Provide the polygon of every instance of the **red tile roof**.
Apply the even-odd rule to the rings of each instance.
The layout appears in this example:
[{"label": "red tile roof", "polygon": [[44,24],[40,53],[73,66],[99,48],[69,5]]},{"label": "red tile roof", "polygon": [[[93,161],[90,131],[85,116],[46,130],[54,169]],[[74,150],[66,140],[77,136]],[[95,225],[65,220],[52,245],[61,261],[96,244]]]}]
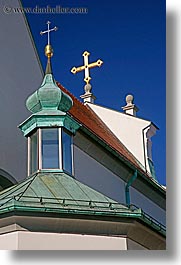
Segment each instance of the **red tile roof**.
[{"label": "red tile roof", "polygon": [[125,160],[130,163],[140,171],[144,174],[145,174],[139,163],[135,157],[133,155],[121,142],[112,132],[105,124],[93,111],[88,105],[85,105],[81,102],[65,88],[59,83],[57,81],[57,84],[63,92],[67,93],[72,99],[74,104],[72,108],[70,109],[69,114],[73,116],[73,118],[83,125],[85,127],[92,133],[95,135],[115,151]]}]

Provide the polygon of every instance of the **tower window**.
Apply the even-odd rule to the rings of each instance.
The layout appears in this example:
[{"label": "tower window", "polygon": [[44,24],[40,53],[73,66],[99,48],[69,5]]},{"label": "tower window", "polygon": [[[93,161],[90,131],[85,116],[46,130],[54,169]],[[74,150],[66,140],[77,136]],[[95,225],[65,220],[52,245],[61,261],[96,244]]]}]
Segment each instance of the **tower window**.
[{"label": "tower window", "polygon": [[46,169],[50,168],[55,169],[59,168],[59,139],[58,128],[55,129],[53,128],[49,129],[42,129],[42,168]]},{"label": "tower window", "polygon": [[63,169],[69,173],[72,174],[72,138],[71,134],[67,132],[67,131],[63,129],[62,132],[62,142],[63,164]]},{"label": "tower window", "polygon": [[37,132],[36,132],[31,136],[30,151],[30,166],[31,172],[33,172],[37,171],[38,167],[38,147],[37,142],[38,144],[38,139]]},{"label": "tower window", "polygon": [[68,132],[68,131],[61,127],[62,128],[40,128],[34,133],[28,137],[28,165],[28,175],[32,174],[38,170],[59,170],[64,171],[72,175],[73,173],[73,158],[72,151],[73,153],[72,142],[72,134]]}]

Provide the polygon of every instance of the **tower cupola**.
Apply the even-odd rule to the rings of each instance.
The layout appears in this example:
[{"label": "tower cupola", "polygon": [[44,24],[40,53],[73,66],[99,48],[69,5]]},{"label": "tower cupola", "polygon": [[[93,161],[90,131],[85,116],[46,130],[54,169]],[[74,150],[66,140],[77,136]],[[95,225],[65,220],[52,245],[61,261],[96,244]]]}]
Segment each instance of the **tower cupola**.
[{"label": "tower cupola", "polygon": [[57,26],[50,30],[50,23],[48,20],[48,30],[39,33],[42,35],[46,33],[48,34],[48,43],[45,48],[45,54],[47,57],[47,63],[45,75],[39,89],[29,96],[26,102],[26,107],[33,114],[19,126],[24,135],[28,140],[28,176],[38,171],[55,172],[60,172],[64,171],[72,175],[73,175],[73,144],[72,140],[75,133],[80,126],[68,113],[73,105],[73,101],[71,97],[62,91],[57,85],[53,76],[51,64],[51,59],[53,55],[53,49],[50,43],[50,32],[57,30]]}]

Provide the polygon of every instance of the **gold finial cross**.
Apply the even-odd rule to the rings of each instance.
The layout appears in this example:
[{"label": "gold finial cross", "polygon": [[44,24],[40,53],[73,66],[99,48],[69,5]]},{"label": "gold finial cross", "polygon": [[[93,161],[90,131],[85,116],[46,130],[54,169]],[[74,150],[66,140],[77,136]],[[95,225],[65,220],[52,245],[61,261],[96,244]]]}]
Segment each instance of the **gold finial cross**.
[{"label": "gold finial cross", "polygon": [[85,76],[84,81],[88,84],[90,82],[91,78],[89,74],[89,69],[97,66],[100,67],[103,63],[104,62],[100,60],[100,59],[95,62],[89,64],[88,61],[88,56],[91,54],[87,51],[85,51],[82,55],[84,58],[84,65],[79,67],[73,67],[71,70],[72,73],[75,74],[78,72],[85,70]]},{"label": "gold finial cross", "polygon": [[48,34],[48,45],[50,45],[50,32],[53,31],[57,31],[58,29],[59,28],[55,26],[54,28],[50,29],[50,25],[51,23],[52,22],[48,21],[47,20],[48,30],[44,31],[42,31],[41,30],[40,35],[42,35],[46,33]]}]

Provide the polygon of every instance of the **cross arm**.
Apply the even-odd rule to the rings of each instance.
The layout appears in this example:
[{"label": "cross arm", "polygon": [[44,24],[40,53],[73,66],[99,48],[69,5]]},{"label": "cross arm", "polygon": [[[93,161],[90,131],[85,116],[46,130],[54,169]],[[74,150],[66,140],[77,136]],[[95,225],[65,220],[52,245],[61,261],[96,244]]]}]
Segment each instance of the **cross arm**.
[{"label": "cross arm", "polygon": [[85,70],[85,66],[82,66],[78,67],[73,67],[71,70],[72,73],[75,74],[78,72],[83,71],[81,70]]},{"label": "cross arm", "polygon": [[57,31],[58,29],[59,28],[55,26],[53,29],[51,29],[43,31],[40,32],[40,35],[42,35],[46,33],[48,33],[52,31]]},{"label": "cross arm", "polygon": [[98,60],[95,62],[89,64],[88,67],[91,68],[95,67],[96,66],[100,67],[103,63],[103,61],[99,59],[100,60]]}]

